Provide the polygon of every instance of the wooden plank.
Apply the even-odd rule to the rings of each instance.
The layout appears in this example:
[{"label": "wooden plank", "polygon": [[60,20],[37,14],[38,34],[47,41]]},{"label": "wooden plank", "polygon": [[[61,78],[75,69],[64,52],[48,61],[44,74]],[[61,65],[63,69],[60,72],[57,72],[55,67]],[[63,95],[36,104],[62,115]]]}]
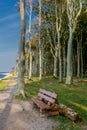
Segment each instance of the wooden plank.
[{"label": "wooden plank", "polygon": [[32,101],[40,108],[44,108],[45,104],[46,103],[44,103],[40,100],[37,98],[33,98]]},{"label": "wooden plank", "polygon": [[87,80],[83,79],[84,80],[80,80],[80,82],[87,82]]},{"label": "wooden plank", "polygon": [[53,92],[48,91],[44,89],[40,89],[40,92],[46,95],[48,95],[48,96],[56,99],[57,98],[57,94]]},{"label": "wooden plank", "polygon": [[36,98],[32,98],[32,100],[39,108],[43,110],[46,109],[50,109],[52,108],[40,100],[39,99],[38,97],[34,97]]},{"label": "wooden plank", "polygon": [[50,116],[55,116],[59,115],[59,111],[52,111],[50,112],[49,113]]},{"label": "wooden plank", "polygon": [[51,103],[55,103],[55,99],[54,99],[43,94],[39,92],[38,95],[40,97]]}]

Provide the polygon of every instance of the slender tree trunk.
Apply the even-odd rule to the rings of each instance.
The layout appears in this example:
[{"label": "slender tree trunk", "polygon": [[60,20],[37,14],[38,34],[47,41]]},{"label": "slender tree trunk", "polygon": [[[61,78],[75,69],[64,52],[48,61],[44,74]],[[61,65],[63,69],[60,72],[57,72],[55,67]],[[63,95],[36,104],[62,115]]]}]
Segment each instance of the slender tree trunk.
[{"label": "slender tree trunk", "polygon": [[82,41],[81,43],[81,77],[83,77],[83,58],[82,47]]},{"label": "slender tree trunk", "polygon": [[[29,45],[29,79],[31,79],[32,73],[32,54],[31,45]],[[30,42],[30,44],[31,44],[31,43]]]},{"label": "slender tree trunk", "polygon": [[55,49],[55,53],[54,60],[54,67],[53,76],[56,77],[57,77],[57,59],[58,51],[59,50]]},{"label": "slender tree trunk", "polygon": [[56,41],[56,32],[54,31],[55,29],[54,28],[54,24],[53,27],[52,31],[53,37],[54,47],[54,51],[55,51],[53,56],[54,58],[54,65],[53,76],[56,77],[57,77],[57,62],[58,58],[57,60],[58,54],[58,47]]},{"label": "slender tree trunk", "polygon": [[42,44],[42,75],[44,75],[44,52],[45,54],[44,47],[44,39],[43,37]]},{"label": "slender tree trunk", "polygon": [[35,76],[39,75],[38,74],[38,61],[39,63],[38,54],[38,47],[36,48],[35,61],[35,69],[34,67],[35,71]]},{"label": "slender tree trunk", "polygon": [[66,84],[71,84],[72,78],[72,62],[71,64],[72,60],[72,39],[74,31],[75,31],[77,19],[81,12],[82,8],[82,0],[74,1],[76,0],[71,1],[73,0],[69,0],[65,1],[67,2],[67,14],[69,22],[69,38],[68,42],[67,57],[67,73],[66,77],[67,75],[66,80]]},{"label": "slender tree trunk", "polygon": [[26,71],[25,69],[25,74],[27,77],[28,80],[28,76],[29,66],[29,58],[28,49],[29,51],[28,45],[26,45],[25,50],[25,56],[26,54],[25,59],[25,67]]},{"label": "slender tree trunk", "polygon": [[26,13],[25,8],[25,0],[20,0],[20,9],[21,23],[20,37],[19,52],[19,56],[18,71],[18,93],[20,93],[24,96],[22,97],[25,97],[24,90],[24,79],[25,65],[25,36],[26,26],[26,22],[25,11]]},{"label": "slender tree trunk", "polygon": [[43,79],[42,78],[42,54],[41,47],[39,47],[39,80]]},{"label": "slender tree trunk", "polygon": [[66,54],[65,50],[65,46],[64,44],[63,51],[63,72],[64,78],[66,75]]},{"label": "slender tree trunk", "polygon": [[73,53],[72,58],[72,64],[71,62],[72,66],[72,77],[76,76],[76,70],[77,72],[76,63],[75,55],[76,55],[72,50]]},{"label": "slender tree trunk", "polygon": [[43,1],[39,0],[39,80],[43,79],[42,78],[42,51],[41,48],[42,50],[41,45],[41,2]]},{"label": "slender tree trunk", "polygon": [[59,82],[62,82],[62,62],[61,53],[61,49],[60,36],[59,31],[58,33],[58,52],[59,64]]},{"label": "slender tree trunk", "polygon": [[78,40],[77,41],[77,76],[79,79],[80,75],[80,46]]},{"label": "slender tree trunk", "polygon": [[[32,54],[31,43],[30,41],[29,43],[29,79],[31,79],[32,73]],[[31,32],[31,24],[32,12],[32,0],[30,0],[30,11],[29,24],[29,42],[30,40]]]},{"label": "slender tree trunk", "polygon": [[44,74],[46,77],[47,72],[46,65],[46,60],[44,63]]},{"label": "slender tree trunk", "polygon": [[[57,58],[58,50],[56,44],[55,47],[51,44],[53,44],[51,40],[51,38],[49,34],[49,30],[47,28],[47,34],[51,48],[51,52],[53,56],[54,60],[54,62],[53,75],[55,77],[57,77]],[[54,39],[54,43],[55,45],[55,41]],[[54,49],[55,52],[53,52]],[[54,35],[53,34],[53,36],[54,36]]]},{"label": "slender tree trunk", "polygon": [[[57,1],[55,0],[55,6],[56,20],[56,29],[57,33],[58,45],[58,52],[59,66],[59,82],[62,82],[62,64],[61,51],[61,45],[60,38],[61,24],[62,24],[61,21],[61,15],[63,14],[59,14],[59,18],[58,16],[58,12],[57,7],[58,9],[57,5]],[[58,22],[59,20],[60,18],[60,22]]]},{"label": "slender tree trunk", "polygon": [[66,80],[66,84],[71,84],[72,78],[72,66],[71,68],[72,64],[71,66],[72,56],[72,39],[73,33],[71,27],[69,27],[69,32],[70,30],[69,35],[68,45],[67,52],[67,67]]}]

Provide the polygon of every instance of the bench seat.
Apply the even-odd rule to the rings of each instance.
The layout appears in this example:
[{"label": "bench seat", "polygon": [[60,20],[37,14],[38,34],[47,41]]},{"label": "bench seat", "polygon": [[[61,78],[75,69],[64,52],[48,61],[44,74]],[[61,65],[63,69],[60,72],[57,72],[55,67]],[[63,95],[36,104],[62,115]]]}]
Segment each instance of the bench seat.
[{"label": "bench seat", "polygon": [[52,107],[47,104],[43,102],[42,103],[42,99],[41,101],[38,97],[34,97],[33,99],[32,97],[32,101],[42,110],[47,110],[52,109],[50,108]]}]

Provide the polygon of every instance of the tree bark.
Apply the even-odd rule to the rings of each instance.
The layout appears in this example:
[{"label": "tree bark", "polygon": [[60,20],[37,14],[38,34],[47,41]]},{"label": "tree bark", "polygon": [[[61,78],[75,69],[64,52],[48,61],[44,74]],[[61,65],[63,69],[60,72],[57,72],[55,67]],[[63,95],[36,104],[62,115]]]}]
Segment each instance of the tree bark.
[{"label": "tree bark", "polygon": [[59,82],[62,82],[62,60],[61,53],[61,49],[60,36],[59,31],[58,33],[58,52],[59,64]]},{"label": "tree bark", "polygon": [[77,41],[77,76],[79,79],[80,75],[80,46],[78,40]]},{"label": "tree bark", "polygon": [[[58,12],[57,1],[55,0],[55,7],[56,21],[56,29],[57,33],[58,45],[58,52],[59,66],[59,82],[62,82],[62,63],[61,52],[61,48],[60,35],[61,28],[62,22],[62,17],[61,19],[62,12],[59,12],[59,15]],[[62,10],[62,7],[60,7],[61,9],[59,10]],[[61,4],[62,4],[62,3],[61,2]]]},{"label": "tree bark", "polygon": [[81,43],[81,77],[83,77],[83,58],[82,47],[82,41]]},{"label": "tree bark", "polygon": [[24,81],[25,67],[25,38],[26,24],[25,8],[25,0],[20,0],[20,9],[21,23],[20,37],[19,52],[19,56],[18,71],[18,95],[20,92],[23,96],[24,97],[25,97],[24,90]]},{"label": "tree bark", "polygon": [[38,52],[38,47],[36,47],[36,51],[35,58],[35,67],[34,68],[35,72],[35,76],[39,75],[38,74],[38,64],[39,60],[38,57],[39,59]]},{"label": "tree bark", "polygon": [[29,42],[30,40],[29,45],[29,79],[31,79],[32,73],[32,54],[31,43],[30,39],[31,33],[31,24],[32,12],[32,0],[30,0],[29,5],[30,3],[30,11],[29,24]]},{"label": "tree bark", "polygon": [[82,1],[80,0],[76,2],[75,0],[71,1],[73,0],[67,0],[67,14],[69,22],[69,38],[68,42],[67,57],[67,71],[66,80],[66,84],[71,84],[72,78],[72,62],[71,64],[72,60],[72,39],[74,31],[75,31],[77,19],[81,12],[82,8]]},{"label": "tree bark", "polygon": [[65,45],[64,43],[63,52],[63,75],[65,78],[66,74],[66,54],[65,49]]},{"label": "tree bark", "polygon": [[72,76],[72,71],[71,73],[72,70],[71,65],[72,67],[71,63],[72,59],[72,37],[73,33],[71,27],[69,27],[69,38],[68,42],[67,55],[67,67],[66,80],[66,84],[71,84]]},{"label": "tree bark", "polygon": [[41,2],[43,1],[39,0],[39,80],[43,79],[42,78],[42,56],[41,43]]},{"label": "tree bark", "polygon": [[58,51],[59,50],[55,49],[55,53],[54,60],[54,65],[53,76],[56,77],[57,77],[57,59]]}]

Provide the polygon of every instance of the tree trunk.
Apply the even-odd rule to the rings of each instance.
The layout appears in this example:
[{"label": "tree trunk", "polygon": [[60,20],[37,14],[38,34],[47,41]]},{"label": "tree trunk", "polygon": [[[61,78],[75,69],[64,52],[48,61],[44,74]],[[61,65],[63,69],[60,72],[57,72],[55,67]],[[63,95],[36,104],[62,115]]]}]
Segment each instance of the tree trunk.
[{"label": "tree trunk", "polygon": [[[29,64],[29,58],[30,57],[26,56],[25,62],[26,70],[26,74],[28,80],[28,76]],[[26,52],[27,54],[28,56],[28,51]]]},{"label": "tree trunk", "polygon": [[58,53],[59,65],[59,82],[62,82],[62,62],[61,53],[61,49],[60,36],[59,31],[58,33]]},{"label": "tree trunk", "polygon": [[44,52],[45,54],[44,47],[44,37],[42,40],[42,75],[44,75]]},{"label": "tree trunk", "polygon": [[58,108],[59,106],[58,110],[59,108],[59,114],[67,117],[73,121],[76,122],[82,121],[83,120],[81,116],[79,116],[79,114],[75,111],[73,109],[69,108],[63,104],[59,104]]},{"label": "tree trunk", "polygon": [[[30,50],[29,63],[29,79],[31,79],[32,73],[32,50]],[[31,48],[30,46],[29,48]]]},{"label": "tree trunk", "polygon": [[38,54],[38,47],[36,47],[36,51],[35,58],[35,67],[34,68],[35,72],[35,76],[39,75],[38,74],[38,61],[39,63]]},{"label": "tree trunk", "polygon": [[56,77],[57,77],[57,59],[58,51],[59,50],[55,49],[55,53],[54,60],[54,67],[53,76]]},{"label": "tree trunk", "polygon": [[81,77],[83,77],[83,58],[82,47],[82,41],[81,43]]},{"label": "tree trunk", "polygon": [[41,47],[39,47],[39,80],[43,79],[42,78],[42,54]]},{"label": "tree trunk", "polygon": [[40,35],[41,31],[41,0],[39,0],[39,80],[43,79],[42,78],[42,51],[41,48],[42,50],[41,45],[41,33]]},{"label": "tree trunk", "polygon": [[78,40],[77,41],[77,76],[79,79],[80,75],[80,46]]},{"label": "tree trunk", "polygon": [[56,77],[57,77],[57,63],[58,57],[57,59],[58,55],[58,46],[56,40],[56,34],[55,29],[53,24],[53,27],[52,31],[53,37],[54,47],[54,51],[55,51],[53,56],[54,58],[54,65],[53,76]]},{"label": "tree trunk", "polygon": [[19,57],[18,72],[18,95],[20,92],[23,96],[24,97],[25,97],[24,90],[24,79],[25,65],[25,38],[26,24],[26,20],[25,11],[26,13],[25,8],[25,0],[20,0],[20,9],[21,23],[21,28],[20,33],[21,31],[20,35],[20,39],[19,50]]},{"label": "tree trunk", "polygon": [[[58,55],[58,49],[57,49],[57,45],[53,46],[53,44],[49,33],[49,30],[47,29],[47,34],[51,48],[51,53],[52,53],[54,60],[54,68],[53,68],[53,75],[54,77],[57,77],[57,55]],[[54,40],[54,44],[55,44],[56,40]],[[56,37],[53,35],[53,37]],[[53,51],[53,50],[55,50]],[[55,38],[54,38],[55,39]],[[55,52],[54,52],[55,51]]]},{"label": "tree trunk", "polygon": [[[60,13],[59,15],[58,12],[57,1],[55,0],[55,7],[56,21],[56,29],[57,33],[58,45],[58,52],[59,66],[59,82],[62,82],[62,64],[61,51],[61,47],[60,36],[61,26],[62,22],[61,15],[63,14]],[[61,9],[62,9],[62,8],[61,7]],[[59,19],[60,19],[60,20],[59,21]]]},{"label": "tree trunk", "polygon": [[[32,73],[32,54],[31,43],[30,41],[29,43],[29,79],[31,79]],[[31,24],[32,12],[32,0],[30,2],[30,11],[29,24],[29,42],[30,40],[31,32]]]},{"label": "tree trunk", "polygon": [[71,73],[72,70],[71,65],[72,67],[71,63],[72,59],[72,37],[73,33],[71,27],[69,27],[69,32],[70,30],[69,35],[68,45],[67,52],[67,67],[66,80],[66,84],[71,84],[72,78],[72,71]]},{"label": "tree trunk", "polygon": [[65,78],[66,74],[66,54],[65,50],[65,46],[64,44],[63,51],[63,75]]}]

